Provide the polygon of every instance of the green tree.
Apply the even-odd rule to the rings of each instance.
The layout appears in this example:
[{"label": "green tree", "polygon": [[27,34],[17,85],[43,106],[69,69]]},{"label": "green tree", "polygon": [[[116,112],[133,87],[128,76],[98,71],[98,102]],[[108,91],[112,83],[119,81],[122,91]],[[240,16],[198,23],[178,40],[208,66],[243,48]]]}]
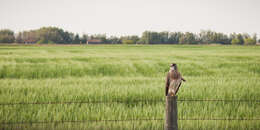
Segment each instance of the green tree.
[{"label": "green tree", "polygon": [[185,33],[185,34],[180,37],[179,43],[182,44],[196,44],[197,43],[196,39],[196,35],[192,33],[188,32]]},{"label": "green tree", "polygon": [[[130,40],[131,42],[132,40],[133,44],[137,44],[137,43],[140,39],[138,36],[134,35],[130,36],[126,36],[120,37],[120,39],[124,45],[124,41]],[[130,41],[128,41],[128,42],[129,42]]]},{"label": "green tree", "polygon": [[115,36],[110,36],[112,37],[108,38],[108,42],[112,44],[120,44],[121,43],[121,39]]},{"label": "green tree", "polygon": [[200,42],[206,44],[213,43],[214,42],[213,39],[213,32],[210,30],[201,30],[200,34],[199,32]]},{"label": "green tree", "polygon": [[234,45],[240,45],[240,43],[241,43],[239,39],[235,38],[233,40],[232,38],[231,44]]},{"label": "green tree", "polygon": [[244,39],[242,35],[242,34],[239,33],[237,36],[238,41],[239,39],[239,44],[242,44],[240,45],[244,44]]},{"label": "green tree", "polygon": [[56,27],[42,27],[42,28],[34,30],[20,32],[17,37],[17,42],[22,43],[59,43],[72,43],[74,36],[74,34],[69,32],[64,32],[64,30]]},{"label": "green tree", "polygon": [[159,39],[160,39],[159,43],[165,44],[169,43],[169,32],[165,31],[164,32],[160,32],[159,35]]},{"label": "green tree", "polygon": [[36,42],[38,44],[52,44],[56,43],[50,40],[42,39]]},{"label": "green tree", "polygon": [[247,39],[251,37],[250,36],[248,33],[243,33],[242,35],[243,39]]},{"label": "green tree", "polygon": [[126,39],[122,41],[122,44],[135,44],[133,40],[128,40]]},{"label": "green tree", "polygon": [[145,44],[150,44],[151,43],[151,39],[150,32],[148,31],[146,31],[142,33],[141,41]]},{"label": "green tree", "polygon": [[141,38],[145,45],[146,44],[157,44],[161,43],[160,37],[159,33],[156,32],[146,31],[144,33],[143,31],[142,37],[143,38]]},{"label": "green tree", "polygon": [[8,29],[2,29],[4,30],[0,30],[0,43],[13,43],[15,41],[14,32]]},{"label": "green tree", "polygon": [[178,44],[181,36],[184,35],[183,33],[179,32],[170,32],[169,35],[168,39],[168,43],[173,44]]},{"label": "green tree", "polygon": [[81,42],[85,44],[86,43],[88,39],[88,35],[85,34],[84,33],[80,39]]},{"label": "green tree", "polygon": [[90,39],[94,39],[101,40],[102,43],[108,43],[108,39],[107,39],[105,34],[94,34],[96,35],[92,35],[91,34]]},{"label": "green tree", "polygon": [[37,35],[38,33],[38,39],[44,41],[51,41],[57,43],[65,43],[65,41],[63,35],[64,31],[63,30],[56,27],[43,27],[41,28],[37,30],[36,31]]},{"label": "green tree", "polygon": [[257,42],[253,39],[251,38],[247,38],[245,39],[244,40],[244,44],[247,45],[255,45],[256,43]]},{"label": "green tree", "polygon": [[130,36],[129,39],[130,41],[131,39],[134,43],[134,44],[138,43],[136,42],[139,41],[140,38],[136,35],[132,35],[134,36]]},{"label": "green tree", "polygon": [[67,43],[72,43],[74,35],[73,33],[66,31],[65,32],[61,34],[62,38],[63,38],[63,42],[61,43],[69,44]]},{"label": "green tree", "polygon": [[231,40],[232,42],[232,39],[235,39],[237,35],[236,33],[231,33],[229,36],[229,37]]},{"label": "green tree", "polygon": [[145,41],[143,39],[139,39],[136,43],[137,44],[145,44]]},{"label": "green tree", "polygon": [[229,44],[231,40],[230,39],[228,36],[222,33],[215,32],[210,30],[202,30],[199,34],[199,39],[200,43],[204,43],[206,44],[213,43],[228,44]]},{"label": "green tree", "polygon": [[253,39],[255,44],[257,43],[257,34],[255,32],[253,35]]},{"label": "green tree", "polygon": [[78,34],[76,34],[74,38],[72,43],[75,44],[79,44],[80,43],[80,39]]}]

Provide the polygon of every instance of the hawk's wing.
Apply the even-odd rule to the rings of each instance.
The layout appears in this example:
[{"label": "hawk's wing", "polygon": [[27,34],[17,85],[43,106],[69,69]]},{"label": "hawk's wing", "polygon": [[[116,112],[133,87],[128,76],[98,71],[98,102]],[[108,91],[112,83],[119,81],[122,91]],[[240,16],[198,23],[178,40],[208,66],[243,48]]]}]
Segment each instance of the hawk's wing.
[{"label": "hawk's wing", "polygon": [[167,96],[168,95],[168,91],[170,83],[170,74],[169,71],[166,77],[165,90],[165,96]]},{"label": "hawk's wing", "polygon": [[176,95],[182,83],[182,79],[183,79],[180,72],[177,73],[179,78],[180,79],[176,80],[175,92],[175,96]]},{"label": "hawk's wing", "polygon": [[180,82],[177,88],[176,87],[175,95],[176,95],[181,85],[182,81],[180,81]]}]

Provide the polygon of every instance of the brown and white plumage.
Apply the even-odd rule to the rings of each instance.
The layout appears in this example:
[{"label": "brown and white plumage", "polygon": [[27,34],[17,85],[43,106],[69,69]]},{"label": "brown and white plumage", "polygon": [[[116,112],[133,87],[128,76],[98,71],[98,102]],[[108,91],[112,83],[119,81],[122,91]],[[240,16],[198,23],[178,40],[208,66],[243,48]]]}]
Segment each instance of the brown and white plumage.
[{"label": "brown and white plumage", "polygon": [[181,85],[182,81],[186,82],[184,81],[187,81],[183,78],[182,77],[180,73],[179,71],[178,73],[177,65],[173,63],[172,65],[171,63],[170,69],[167,75],[166,80],[165,91],[166,89],[165,94],[167,96],[175,96],[177,94],[178,90]]}]

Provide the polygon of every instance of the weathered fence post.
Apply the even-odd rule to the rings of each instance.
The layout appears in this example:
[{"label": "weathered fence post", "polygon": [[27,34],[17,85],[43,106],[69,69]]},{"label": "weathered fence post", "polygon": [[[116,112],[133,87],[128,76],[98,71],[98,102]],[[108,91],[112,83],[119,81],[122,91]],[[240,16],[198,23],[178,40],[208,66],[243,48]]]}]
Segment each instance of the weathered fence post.
[{"label": "weathered fence post", "polygon": [[177,121],[178,119],[177,104],[177,96],[166,96],[166,111],[165,115],[166,113],[165,118],[165,130],[178,130],[178,125]]}]

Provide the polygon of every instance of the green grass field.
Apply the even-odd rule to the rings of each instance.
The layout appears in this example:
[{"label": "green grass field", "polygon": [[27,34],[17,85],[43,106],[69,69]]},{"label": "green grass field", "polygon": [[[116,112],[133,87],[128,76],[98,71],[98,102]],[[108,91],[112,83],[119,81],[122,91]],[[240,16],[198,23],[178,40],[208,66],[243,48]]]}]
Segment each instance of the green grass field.
[{"label": "green grass field", "polygon": [[[180,71],[187,82],[183,84],[178,94],[178,99],[215,99],[238,100],[260,100],[260,46],[202,46],[180,45],[134,45],[130,46],[118,45],[94,45],[90,46],[0,46],[0,103],[43,102],[63,102],[100,101],[108,103],[92,104],[49,104],[27,105],[8,105],[0,106],[0,122],[27,122],[101,120],[148,119],[146,118],[164,119],[165,109],[165,102],[133,102],[136,100],[165,100],[164,91],[165,77],[169,68],[169,64],[173,62],[177,63]],[[227,118],[260,119],[260,102],[178,102],[178,118]],[[98,122],[64,123],[30,124],[0,124],[0,129],[38,129],[42,128],[63,129],[64,127],[74,129],[164,129],[164,120],[156,120],[153,121]],[[224,121],[226,120],[179,120],[179,129],[235,129],[260,129],[260,120]],[[123,101],[124,103],[110,102],[112,101]]]}]

